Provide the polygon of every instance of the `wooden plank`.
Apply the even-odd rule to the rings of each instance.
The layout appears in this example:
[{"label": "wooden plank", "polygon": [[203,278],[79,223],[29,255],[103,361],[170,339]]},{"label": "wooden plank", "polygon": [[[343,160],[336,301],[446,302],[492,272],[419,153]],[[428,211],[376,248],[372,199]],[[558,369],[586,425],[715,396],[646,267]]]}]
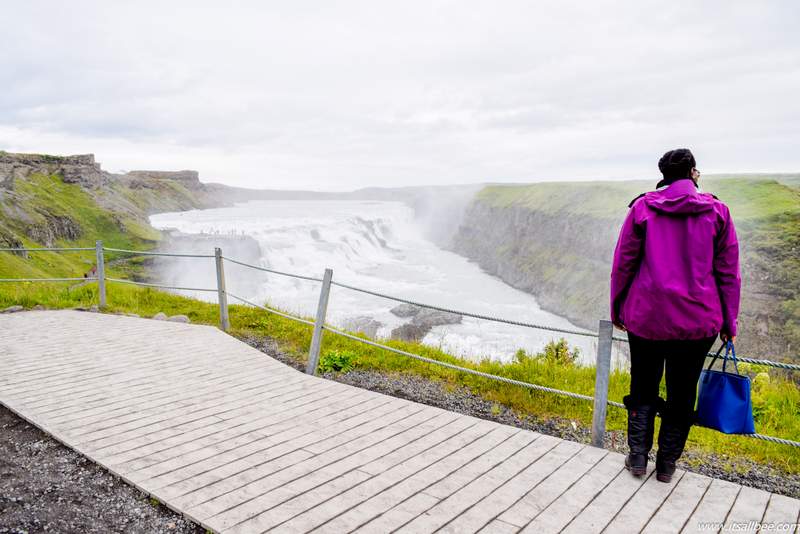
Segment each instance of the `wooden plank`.
[{"label": "wooden plank", "polygon": [[[408,499],[398,504],[392,508],[390,512],[382,515],[377,519],[366,524],[353,531],[363,534],[384,534],[392,531],[394,527],[405,524],[412,520],[419,515],[420,510],[426,510],[435,506],[440,500],[424,492],[415,494]],[[335,532],[328,529],[327,532]]]},{"label": "wooden plank", "polygon": [[482,534],[515,534],[519,531],[519,527],[510,524],[498,519],[495,519],[488,523],[485,527],[479,531]]},{"label": "wooden plank", "polygon": [[[335,392],[322,391],[311,393],[297,399],[298,403],[276,409],[262,412],[270,416],[269,420],[248,409],[229,419],[221,420],[216,424],[180,432],[158,439],[142,438],[96,451],[97,457],[112,465],[119,464],[141,458],[192,442],[200,443],[202,440],[219,439],[223,433],[254,431],[264,431],[283,421],[301,414],[307,414],[316,421],[318,413],[322,417],[334,410],[333,403],[365,402],[369,397],[353,392],[345,395]],[[272,415],[279,418],[273,422]]]},{"label": "wooden plank", "polygon": [[367,501],[361,505],[363,515],[368,517],[367,521],[360,525],[357,530],[368,532],[394,530],[428,509],[424,504],[431,502],[439,502],[439,498],[429,499],[417,497],[421,493],[432,498],[425,490],[484,455],[492,453],[516,435],[519,431],[510,432],[502,427],[495,429],[470,444],[427,467],[381,495],[378,499]]},{"label": "wooden plank", "polygon": [[607,454],[605,450],[585,445],[579,452],[562,465],[521,499],[511,508],[501,515],[500,519],[512,524],[521,524],[525,527],[531,521],[574,483],[595,466]]},{"label": "wooden plank", "polygon": [[258,524],[265,519],[261,513],[283,502],[296,495],[356,468],[361,460],[367,462],[380,457],[387,447],[391,450],[396,443],[392,438],[405,441],[404,433],[437,413],[432,409],[420,410],[415,406],[401,409],[386,418],[402,415],[402,417],[387,424],[373,422],[376,428],[371,428],[368,434],[356,440],[339,444],[325,454],[320,453],[296,468],[290,468],[282,472],[274,481],[280,483],[264,492],[262,485],[259,489],[259,494],[253,498],[252,492],[239,490],[232,496],[237,504],[211,516],[206,515],[204,521],[217,530],[222,531],[246,521]]},{"label": "wooden plank", "polygon": [[671,494],[650,520],[642,532],[649,534],[656,534],[660,533],[671,534],[681,530],[705,494],[712,479],[703,475],[687,472],[681,479]]},{"label": "wooden plank", "polygon": [[[104,460],[122,472],[135,471],[191,453],[206,447],[216,447],[230,449],[234,440],[250,436],[245,444],[269,437],[274,438],[277,433],[301,426],[299,416],[303,416],[303,423],[315,422],[335,412],[339,407],[361,402],[361,398],[334,399],[331,395],[316,399],[305,396],[302,403],[285,410],[276,410],[272,413],[266,412],[263,406],[258,406],[256,411],[249,411],[235,418],[221,421],[213,426],[213,432],[201,437],[177,440],[175,433],[169,439],[160,441],[156,447],[140,447],[135,449],[126,457],[118,456]],[[223,426],[231,422],[239,423],[244,420],[245,424],[236,424],[229,428]],[[263,418],[260,413],[268,413]],[[333,405],[338,400],[341,404]]]},{"label": "wooden plank", "polygon": [[[196,384],[186,384],[186,388],[176,391],[166,387],[161,390],[159,395],[138,394],[125,399],[125,405],[108,406],[108,405],[91,408],[86,412],[79,412],[67,415],[57,414],[48,416],[49,420],[63,429],[80,429],[97,428],[97,422],[106,425],[97,430],[109,429],[126,422],[132,422],[149,416],[160,415],[172,418],[172,410],[179,410],[186,407],[212,406],[240,396],[245,398],[254,394],[277,393],[300,389],[304,384],[299,380],[278,379],[267,384],[260,380],[254,379],[231,384],[212,381]],[[88,432],[76,432],[74,436],[79,437]],[[189,391],[197,392],[190,395]]]},{"label": "wooden plank", "polygon": [[[536,462],[544,455],[552,449],[554,444],[549,440],[540,438],[533,441],[472,481],[466,484],[410,523],[401,528],[400,531],[413,532],[423,530],[456,533],[478,530],[483,524],[481,516],[467,515],[463,513],[485,499],[496,490],[513,480],[522,472]],[[489,512],[495,517],[502,509],[490,509]]]},{"label": "wooden plank", "polygon": [[605,456],[576,482],[553,501],[526,526],[527,530],[543,534],[561,532],[568,523],[617,476],[624,470],[621,454],[610,453]]},{"label": "wooden plank", "polygon": [[[224,448],[220,449],[206,448],[132,472],[129,476],[139,481],[148,480],[151,486],[158,488],[201,474],[220,466],[239,460],[251,458],[267,449],[285,442],[290,450],[294,450],[292,441],[300,434],[314,429],[312,424],[304,428],[301,424],[295,433],[284,436],[280,434],[269,436],[242,447]],[[346,433],[359,435],[368,432],[378,426],[372,417],[380,413],[390,423],[408,416],[412,412],[410,408],[399,407],[387,401],[371,412],[348,419],[348,429],[335,435]]]},{"label": "wooden plank", "polygon": [[[399,502],[403,501],[428,484],[424,471],[441,460],[445,460],[452,455],[474,446],[484,438],[494,441],[498,436],[489,436],[494,430],[492,425],[484,421],[468,421],[472,424],[464,430],[432,448],[392,468],[378,474],[370,467],[374,462],[360,468],[364,472],[378,475],[366,483],[341,494],[330,506],[342,506],[342,512],[338,508],[334,518],[326,517],[317,529],[327,532],[349,532],[377,517]],[[428,471],[428,475],[436,471],[441,470],[434,468]]]},{"label": "wooden plank", "polygon": [[507,440],[490,451],[478,457],[447,476],[423,490],[430,495],[442,499],[446,498],[507,460],[510,457],[520,452],[539,436],[529,432],[518,432]]},{"label": "wooden plank", "polygon": [[652,469],[646,477],[633,477],[627,471],[623,471],[578,514],[568,523],[563,532],[567,533],[578,534],[601,532],[625,504],[653,474]]},{"label": "wooden plank", "polygon": [[580,445],[573,442],[563,441],[550,436],[543,436],[537,440],[539,445],[547,448],[543,455],[537,458],[507,483],[498,488],[479,502],[449,525],[450,530],[459,529],[466,531],[474,531],[479,529],[487,523],[504,512],[581,449]]},{"label": "wooden plank", "polygon": [[255,409],[260,405],[262,401],[270,398],[270,394],[266,392],[255,394],[247,392],[231,396],[222,406],[217,405],[212,401],[196,406],[181,406],[175,409],[156,414],[133,418],[129,421],[118,423],[114,422],[105,426],[102,422],[85,428],[80,428],[65,432],[77,443],[91,449],[114,443],[118,443],[167,428],[174,428],[176,421],[188,422],[206,417],[213,416],[223,419],[232,416],[242,408],[251,407]]},{"label": "wooden plank", "polygon": [[[350,430],[363,424],[364,416],[393,409],[390,404],[379,399],[371,399],[366,403],[343,410],[330,420],[330,424],[316,425],[306,425],[270,436],[266,439],[247,447],[225,453],[181,468],[161,477],[151,485],[158,487],[159,493],[171,497],[185,509],[203,504],[265,478],[274,472],[270,463],[275,458],[301,450],[303,446]],[[314,454],[304,450],[310,458]]]},{"label": "wooden plank", "polygon": [[267,499],[265,495],[259,496],[261,510],[259,514],[231,529],[231,533],[245,534],[251,532],[263,532],[277,527],[286,528],[284,523],[297,516],[371,478],[371,475],[358,468],[372,461],[373,457],[384,458],[422,440],[451,421],[451,414],[439,412],[433,417],[394,436],[368,449],[360,451],[358,455],[347,457],[283,486]]},{"label": "wooden plank", "polygon": [[657,481],[656,477],[652,476],[646,481],[617,514],[612,521],[606,528],[610,532],[623,534],[640,532],[652,515],[671,494],[685,473],[683,470],[676,470],[670,483],[664,483]]},{"label": "wooden plank", "polygon": [[[108,402],[106,398],[95,401],[84,398],[78,401],[83,409],[79,411],[75,410],[76,405],[63,402],[61,407],[43,407],[36,409],[37,416],[46,414],[50,418],[63,422],[79,419],[88,419],[95,415],[107,416],[115,410],[134,407],[140,410],[148,407],[162,405],[166,402],[161,399],[179,398],[193,401],[221,391],[228,391],[233,388],[242,389],[247,386],[263,387],[293,379],[290,375],[276,376],[268,379],[254,376],[251,368],[242,367],[236,370],[226,369],[224,373],[211,371],[180,381],[183,387],[179,391],[169,385],[180,376],[165,372],[160,375],[160,383],[138,377],[130,382],[122,381],[101,384],[92,390],[100,391],[107,396],[113,392],[113,402]],[[135,387],[136,382],[148,384],[148,388]],[[186,374],[182,369],[179,374]],[[66,398],[76,398],[72,395]]]},{"label": "wooden plank", "polygon": [[266,402],[271,399],[280,405],[280,398],[284,395],[292,400],[301,399],[307,396],[307,385],[302,381],[280,381],[270,387],[262,387],[257,383],[249,383],[230,387],[219,392],[212,392],[206,395],[187,398],[177,394],[170,401],[140,410],[134,407],[128,412],[104,419],[93,418],[79,421],[62,427],[72,429],[72,435],[83,443],[97,443],[101,441],[119,441],[108,439],[123,434],[127,434],[131,431],[163,420],[192,417],[207,411],[213,414],[224,414],[238,406],[247,406]]},{"label": "wooden plank", "polygon": [[800,523],[800,500],[790,498],[782,495],[772,494],[763,519],[763,523],[767,525],[774,524],[790,524],[794,523],[795,525],[782,531],[788,533],[793,533],[798,531],[798,523]]},{"label": "wooden plank", "polygon": [[[318,503],[312,508],[298,514],[277,527],[288,532],[308,532],[340,517],[344,513],[363,501],[388,489],[433,462],[437,457],[441,457],[458,448],[457,443],[464,443],[463,438],[469,435],[470,429],[475,429],[477,422],[451,413],[453,417],[450,422],[424,437],[380,458],[359,467],[359,471],[371,475],[367,480]],[[342,531],[341,527],[334,527]],[[332,528],[329,524],[326,528]]]},{"label": "wooden plank", "polygon": [[740,491],[726,519],[726,524],[737,523],[742,524],[757,523],[761,521],[765,513],[770,496],[768,492],[758,489],[743,486]]},{"label": "wooden plank", "polygon": [[[699,531],[701,523],[717,523],[722,524],[728,515],[740,490],[741,486],[730,482],[714,479],[709,486],[700,502],[694,510],[681,531],[685,533],[693,533]],[[714,532],[719,530],[708,529],[707,532]]]}]

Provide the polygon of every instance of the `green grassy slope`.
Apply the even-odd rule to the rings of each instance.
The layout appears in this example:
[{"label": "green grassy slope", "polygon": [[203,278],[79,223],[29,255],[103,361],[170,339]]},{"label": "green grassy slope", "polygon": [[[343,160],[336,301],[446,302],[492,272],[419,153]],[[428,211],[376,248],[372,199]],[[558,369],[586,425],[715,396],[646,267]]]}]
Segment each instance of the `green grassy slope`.
[{"label": "green grassy slope", "polygon": [[[122,248],[151,248],[161,239],[161,235],[133,212],[114,212],[100,206],[91,194],[76,184],[64,184],[59,177],[35,174],[27,178],[16,180],[13,190],[0,196],[0,246],[7,247],[25,246],[30,247],[55,246],[84,247],[94,247],[97,236],[101,236],[107,246]],[[71,253],[44,253],[30,254],[28,258],[18,254],[0,254],[0,278],[23,277],[79,277],[91,269],[95,262],[94,252],[75,252]]]},{"label": "green grassy slope", "polygon": [[[516,286],[534,293],[548,309],[565,314],[583,326],[594,327],[598,318],[607,316],[608,280],[614,244],[629,201],[642,192],[653,189],[652,182],[599,182],[547,183],[518,186],[491,186],[482,190],[469,210],[456,240],[456,250],[476,260],[485,268]],[[791,185],[795,175],[704,178],[701,182],[703,190],[714,193],[730,207],[741,243],[743,286],[740,341],[747,352],[758,356],[789,359],[800,357],[800,204],[800,189]]]}]

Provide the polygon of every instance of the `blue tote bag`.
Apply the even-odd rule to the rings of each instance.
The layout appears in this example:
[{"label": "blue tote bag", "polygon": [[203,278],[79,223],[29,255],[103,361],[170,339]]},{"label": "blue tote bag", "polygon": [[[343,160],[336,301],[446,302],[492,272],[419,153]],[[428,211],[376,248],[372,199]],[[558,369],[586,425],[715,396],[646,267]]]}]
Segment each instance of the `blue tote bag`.
[{"label": "blue tote bag", "polygon": [[[700,377],[697,410],[697,424],[701,426],[714,429],[726,434],[755,434],[751,400],[751,382],[749,376],[738,375],[738,367],[733,343],[729,341],[720,347],[707,369],[703,370]],[[722,371],[712,370],[713,365],[724,347],[725,349]],[[735,373],[726,372],[726,367],[729,357],[733,362]]]}]

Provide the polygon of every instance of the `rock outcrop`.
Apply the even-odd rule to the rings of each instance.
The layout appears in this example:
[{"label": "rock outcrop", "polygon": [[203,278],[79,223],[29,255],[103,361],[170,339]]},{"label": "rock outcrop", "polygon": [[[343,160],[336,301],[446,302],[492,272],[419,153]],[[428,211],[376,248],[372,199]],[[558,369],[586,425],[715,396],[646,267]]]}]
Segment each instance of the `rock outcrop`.
[{"label": "rock outcrop", "polygon": [[452,313],[429,309],[407,304],[403,304],[390,310],[395,315],[399,317],[413,317],[411,322],[402,325],[392,330],[392,338],[407,341],[420,341],[430,332],[433,327],[451,324],[459,324],[463,319],[461,315]]},{"label": "rock outcrop", "polygon": [[199,179],[199,172],[192,170],[169,171],[135,170],[129,172],[124,176],[132,181],[132,186],[137,187],[141,187],[149,181],[158,180],[172,180],[180,182],[189,187],[200,187],[201,183]]},{"label": "rock outcrop", "polygon": [[413,317],[419,313],[421,309],[417,306],[411,304],[403,303],[395,307],[390,310],[392,314],[398,317],[403,318]]},{"label": "rock outcrop", "polygon": [[68,216],[60,215],[55,215],[48,213],[43,215],[43,222],[31,224],[27,228],[27,236],[34,241],[42,244],[47,247],[55,246],[57,240],[63,239],[68,240],[75,240],[82,236],[82,230],[80,226]]},{"label": "rock outcrop", "polygon": [[15,179],[24,178],[34,173],[49,174],[60,174],[65,183],[79,183],[88,187],[98,187],[107,182],[111,175],[101,170],[100,164],[96,162],[93,154],[62,156],[36,154],[12,153],[0,151],[0,187],[11,189]]},{"label": "rock outcrop", "polygon": [[361,333],[370,338],[376,338],[378,330],[384,325],[382,323],[369,316],[358,316],[349,318],[343,322],[343,327],[347,330],[357,333]]}]

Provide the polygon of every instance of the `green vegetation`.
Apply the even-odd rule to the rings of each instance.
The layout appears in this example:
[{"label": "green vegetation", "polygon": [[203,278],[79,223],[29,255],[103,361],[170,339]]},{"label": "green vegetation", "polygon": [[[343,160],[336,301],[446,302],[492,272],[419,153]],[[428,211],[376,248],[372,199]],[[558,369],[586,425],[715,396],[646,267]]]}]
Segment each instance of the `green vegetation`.
[{"label": "green vegetation", "polygon": [[[548,213],[569,213],[599,217],[617,217],[626,213],[628,202],[643,192],[652,190],[654,183],[647,181],[626,181],[622,182],[548,182],[533,184],[507,186],[501,185],[486,187],[478,193],[477,199],[495,207],[522,207]],[[776,179],[759,176],[755,178],[746,177],[703,178],[700,182],[701,189],[715,194],[729,206],[736,220],[770,217],[783,214],[800,212],[800,191]]]},{"label": "green vegetation", "polygon": [[345,352],[337,350],[330,350],[323,354],[318,364],[318,369],[320,373],[338,372],[345,373],[349,372],[354,368],[357,358],[357,354],[353,352]]},{"label": "green vegetation", "polygon": [[[15,185],[13,202],[0,202],[0,247],[43,247],[46,243],[36,242],[32,236],[51,239],[50,246],[81,247],[94,247],[97,236],[101,236],[106,246],[118,248],[152,249],[161,238],[159,232],[131,216],[123,217],[98,205],[92,196],[76,184],[65,184],[56,176],[34,175],[24,180],[18,180]],[[96,262],[94,251],[61,253],[30,253],[27,258],[21,254],[0,253],[0,278],[71,277],[80,277],[89,271]],[[143,272],[140,261],[109,269],[109,277],[124,274],[130,275]]]}]

